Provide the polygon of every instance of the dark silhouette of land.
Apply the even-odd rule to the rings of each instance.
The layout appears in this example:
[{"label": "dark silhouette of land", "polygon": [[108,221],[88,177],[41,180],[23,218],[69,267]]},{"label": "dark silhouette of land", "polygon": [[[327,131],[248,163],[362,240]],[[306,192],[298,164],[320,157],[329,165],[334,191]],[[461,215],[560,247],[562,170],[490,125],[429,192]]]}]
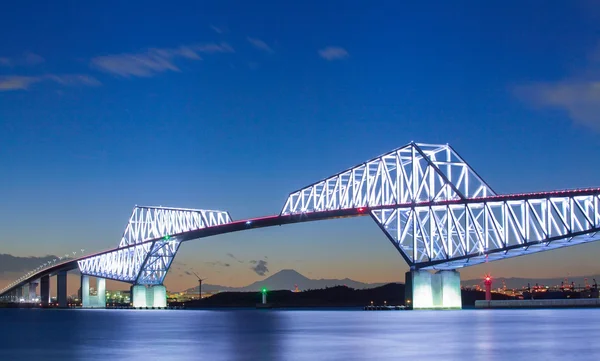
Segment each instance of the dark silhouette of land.
[{"label": "dark silhouette of land", "polygon": [[[386,305],[395,306],[404,305],[404,284],[393,283],[369,289],[355,289],[345,286],[338,286],[321,289],[294,292],[287,290],[267,291],[267,302],[274,307],[296,308],[345,307],[363,307],[371,304],[376,305]],[[186,308],[216,308],[231,307],[235,308],[254,307],[261,302],[261,292],[222,292],[209,297],[184,303]],[[462,290],[462,297],[463,307],[469,307],[474,306],[475,300],[485,300],[485,292],[470,290]],[[512,299],[512,297],[499,294],[493,294],[493,299]]]},{"label": "dark silhouette of land", "polygon": [[[358,289],[371,288],[384,285],[386,283],[364,283],[347,278],[343,279],[311,279],[292,269],[284,269],[266,278],[243,287],[233,287],[203,283],[202,288],[203,292],[209,292],[230,291],[234,292],[257,291],[266,288],[270,290],[293,290],[296,285],[300,290],[315,289],[322,289],[327,287],[342,286],[346,286]],[[185,290],[189,293],[198,293],[198,286]]]},{"label": "dark silhouette of land", "polygon": [[[343,279],[311,279],[292,269],[284,269],[264,279],[242,287],[235,287],[203,283],[201,291],[211,293],[228,291],[229,292],[247,292],[258,291],[264,288],[271,290],[293,290],[296,286],[301,290],[330,288],[336,286],[346,286],[356,289],[362,289],[373,288],[385,285],[387,283],[365,283],[347,278]],[[505,284],[508,289],[520,289],[530,284],[532,286],[536,284],[551,286],[559,285],[566,280],[563,278],[549,278],[543,279],[513,278],[493,277],[493,288],[502,288]],[[600,280],[600,275],[592,275],[588,276],[569,277],[567,284],[573,282],[575,286],[584,286],[587,282],[592,284],[595,279]],[[463,280],[461,283],[463,287],[470,287],[477,285],[483,288],[483,277],[480,279],[475,279]],[[198,286],[185,290],[187,293],[198,294]],[[400,283],[404,279],[398,279]]]}]

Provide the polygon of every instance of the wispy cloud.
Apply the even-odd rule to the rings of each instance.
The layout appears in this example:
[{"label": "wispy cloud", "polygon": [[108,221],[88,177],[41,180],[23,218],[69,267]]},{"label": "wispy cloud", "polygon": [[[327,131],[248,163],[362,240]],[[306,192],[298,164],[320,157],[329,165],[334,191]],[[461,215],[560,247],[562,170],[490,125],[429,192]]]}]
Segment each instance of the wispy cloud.
[{"label": "wispy cloud", "polygon": [[227,253],[226,255],[231,258],[235,260],[240,263],[241,263],[245,262],[237,258],[231,253]]},{"label": "wispy cloud", "polygon": [[88,75],[78,74],[74,75],[46,75],[45,79],[51,80],[62,85],[71,86],[78,86],[82,85],[87,86],[98,86],[102,83],[95,78]]},{"label": "wispy cloud", "polygon": [[211,266],[229,267],[230,267],[230,264],[228,263],[223,262],[219,261],[213,261],[209,262],[204,262],[207,264]]},{"label": "wispy cloud", "polygon": [[99,81],[91,76],[78,74],[70,74],[64,75],[46,74],[48,75],[36,76],[20,76],[16,75],[4,76],[0,76],[0,91],[27,90],[34,84],[46,81],[51,81],[66,86],[98,86],[102,84]]},{"label": "wispy cloud", "polygon": [[341,47],[330,46],[325,48],[318,51],[319,56],[329,61],[338,60],[340,60],[348,57],[350,55],[349,54],[345,49]]},{"label": "wispy cloud", "polygon": [[33,84],[40,82],[43,79],[39,77],[19,76],[2,76],[0,79],[0,91],[22,90],[26,90]]},{"label": "wispy cloud", "polygon": [[263,276],[267,273],[269,272],[267,265],[267,262],[263,260],[259,260],[257,261],[253,261],[249,262],[256,265],[250,267],[255,273],[261,276]]},{"label": "wispy cloud", "polygon": [[185,267],[187,266],[186,263],[184,263],[175,259],[172,264],[180,267]]},{"label": "wispy cloud", "polygon": [[560,109],[567,112],[569,116],[575,123],[600,131],[600,45],[595,52],[590,56],[587,67],[575,75],[570,76],[555,82],[537,82],[520,85],[514,88],[514,92],[516,96],[535,107]]},{"label": "wispy cloud", "polygon": [[210,27],[215,33],[219,34],[223,34],[224,30],[224,29],[217,27],[213,25],[210,25]]},{"label": "wispy cloud", "polygon": [[537,83],[520,86],[515,89],[515,94],[522,99],[537,107],[544,107],[561,109],[567,112],[569,116],[574,122],[594,129],[600,132],[600,81],[582,80],[572,80],[553,83]]},{"label": "wispy cloud", "polygon": [[23,62],[25,65],[29,65],[31,66],[40,64],[45,62],[45,59],[39,55],[32,53],[29,52],[24,54],[23,58]]},{"label": "wispy cloud", "polygon": [[273,53],[274,51],[271,47],[262,40],[261,39],[248,37],[247,39],[250,44],[256,48],[270,53]]},{"label": "wispy cloud", "polygon": [[21,66],[32,66],[40,64],[45,62],[45,59],[39,55],[31,52],[27,52],[22,55],[14,57],[0,57],[0,66],[6,67]]},{"label": "wispy cloud", "polygon": [[96,57],[91,60],[91,66],[102,71],[126,78],[133,77],[150,77],[162,72],[170,71],[179,72],[180,70],[175,63],[178,59],[201,60],[200,54],[231,53],[235,51],[228,43],[210,43],[208,44],[181,46],[177,48],[153,48],[143,52],[100,56]]},{"label": "wispy cloud", "polygon": [[223,42],[223,43],[218,44],[212,43],[202,45],[192,46],[191,49],[201,53],[207,53],[211,54],[218,53],[231,53],[235,52],[233,48],[228,44]]}]

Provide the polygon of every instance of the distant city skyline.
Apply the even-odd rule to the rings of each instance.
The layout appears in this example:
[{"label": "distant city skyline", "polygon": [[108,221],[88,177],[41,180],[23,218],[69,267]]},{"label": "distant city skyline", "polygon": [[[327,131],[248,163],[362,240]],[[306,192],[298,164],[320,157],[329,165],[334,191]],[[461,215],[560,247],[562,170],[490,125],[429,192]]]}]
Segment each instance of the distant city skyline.
[{"label": "distant city skyline", "polygon": [[[23,2],[5,5],[7,16],[0,26],[0,170],[4,176],[0,192],[0,253],[18,257],[59,255],[83,249],[90,253],[116,247],[134,204],[228,210],[236,220],[279,213],[289,192],[412,141],[451,144],[499,194],[600,186],[600,169],[592,164],[600,155],[600,9],[591,1],[547,3],[509,1],[484,3],[428,1],[413,5],[375,1],[368,4],[307,1],[301,4],[228,2],[206,5],[190,1],[168,10],[152,0],[144,7],[109,1],[101,4],[69,3],[38,4]],[[216,284],[244,286],[283,269],[294,269],[311,278],[349,278],[363,282],[404,282],[405,262],[372,220],[365,217],[293,225],[211,237],[184,243],[165,282],[169,289],[180,290],[195,286],[194,271]],[[476,278],[488,272],[503,277],[558,277],[600,273],[600,242],[461,269],[462,279]],[[0,262],[0,288],[25,270]]]}]

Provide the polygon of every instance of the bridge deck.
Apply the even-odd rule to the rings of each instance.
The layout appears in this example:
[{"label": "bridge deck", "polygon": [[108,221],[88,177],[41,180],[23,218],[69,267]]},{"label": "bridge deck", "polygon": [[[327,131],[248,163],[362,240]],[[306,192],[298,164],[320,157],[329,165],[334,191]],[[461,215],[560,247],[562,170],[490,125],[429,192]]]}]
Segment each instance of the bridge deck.
[{"label": "bridge deck", "polygon": [[[267,216],[236,221],[175,234],[168,236],[181,242],[217,235],[247,230],[297,223],[330,219],[373,215],[375,211],[394,209],[475,204],[482,203],[482,204],[525,200],[529,201],[557,197],[563,197],[596,196],[600,194],[600,188],[581,189],[518,194],[500,195],[433,202],[428,201],[424,202],[387,205],[381,205],[373,207],[364,207],[292,214]],[[151,239],[137,244],[114,248],[63,262],[27,276],[0,292],[0,296],[26,284],[47,275],[54,275],[61,271],[77,270],[79,261],[95,257],[116,251],[157,241],[159,239]],[[529,247],[546,244],[554,239],[548,238],[543,241],[527,245],[526,249],[521,245],[508,246],[503,249],[490,250],[480,257],[491,260],[498,258],[497,254],[515,250],[522,254],[540,251]],[[592,234],[597,234],[600,230],[596,227],[590,227],[589,230],[572,235],[563,246],[573,244],[582,243],[580,236]],[[468,255],[463,257],[458,257],[450,261],[456,262],[474,256]],[[434,267],[438,262],[432,262],[429,266]],[[445,260],[448,264],[453,265],[449,260]]]}]

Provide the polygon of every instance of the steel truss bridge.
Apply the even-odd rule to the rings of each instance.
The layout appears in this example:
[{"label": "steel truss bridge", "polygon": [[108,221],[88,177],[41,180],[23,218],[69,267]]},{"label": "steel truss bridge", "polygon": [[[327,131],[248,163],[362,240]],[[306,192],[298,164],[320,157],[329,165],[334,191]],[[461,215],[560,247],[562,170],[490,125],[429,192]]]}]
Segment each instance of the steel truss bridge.
[{"label": "steel truss bridge", "polygon": [[452,270],[481,263],[595,241],[600,238],[600,188],[582,189],[535,193],[498,195],[451,146],[411,143],[290,193],[279,215],[234,221],[227,211],[157,207],[135,207],[118,246],[113,249],[67,261],[27,275],[0,291],[0,297],[39,278],[77,268],[84,275],[126,282],[135,285],[161,285],[182,242],[225,233],[294,223],[347,217],[370,216],[413,270]]}]

